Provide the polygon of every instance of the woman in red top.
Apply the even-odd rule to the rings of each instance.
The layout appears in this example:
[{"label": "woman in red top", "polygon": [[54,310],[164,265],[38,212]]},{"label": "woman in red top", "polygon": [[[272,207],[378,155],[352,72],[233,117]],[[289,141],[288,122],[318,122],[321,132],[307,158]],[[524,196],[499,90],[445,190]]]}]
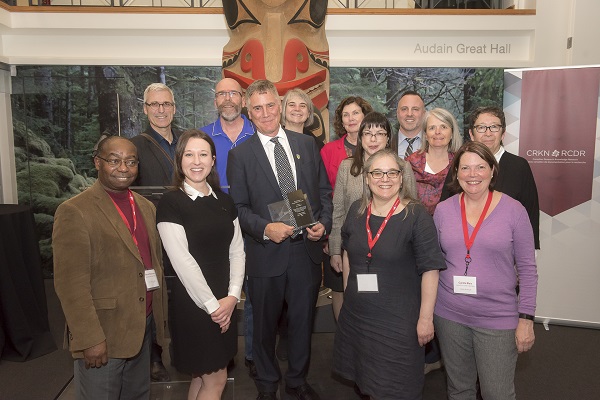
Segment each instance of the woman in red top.
[{"label": "woman in red top", "polygon": [[373,111],[372,107],[367,101],[360,97],[350,96],[341,101],[334,114],[334,129],[336,134],[339,139],[331,141],[325,145],[321,151],[321,155],[332,187],[334,188],[338,169],[342,160],[352,156],[357,145],[358,131],[365,115]]}]

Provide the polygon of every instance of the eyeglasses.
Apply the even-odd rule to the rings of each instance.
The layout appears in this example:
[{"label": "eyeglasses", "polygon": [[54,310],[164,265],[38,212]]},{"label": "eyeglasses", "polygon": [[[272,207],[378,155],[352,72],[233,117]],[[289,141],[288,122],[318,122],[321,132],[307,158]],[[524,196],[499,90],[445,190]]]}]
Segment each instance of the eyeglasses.
[{"label": "eyeglasses", "polygon": [[496,124],[488,126],[482,125],[478,125],[474,127],[477,132],[480,133],[485,133],[489,128],[490,132],[495,133],[500,131],[502,127],[501,125],[494,125]]},{"label": "eyeglasses", "polygon": [[217,92],[215,93],[215,97],[218,97],[225,98],[228,96],[233,99],[234,98],[241,97],[242,93],[238,91],[232,90],[228,91],[223,91]]},{"label": "eyeglasses", "polygon": [[369,132],[363,132],[363,136],[367,137],[370,139],[374,138],[376,139],[380,139],[388,136],[387,133],[383,132],[377,132],[373,133]]},{"label": "eyeglasses", "polygon": [[111,168],[115,168],[120,167],[124,162],[126,167],[131,168],[135,167],[139,164],[139,160],[135,159],[130,159],[126,160],[114,158],[115,159],[106,159],[97,155],[96,156],[96,157],[106,162]]},{"label": "eyeglasses", "polygon": [[402,172],[401,170],[397,170],[393,169],[395,170],[384,171],[376,170],[369,172],[368,173],[375,179],[382,179],[385,174],[389,179],[395,179],[399,177]]},{"label": "eyeglasses", "polygon": [[174,103],[170,102],[165,102],[161,103],[157,102],[152,102],[150,103],[145,103],[145,105],[149,107],[153,110],[155,111],[159,109],[162,106],[164,110],[169,110],[173,108],[174,107]]}]

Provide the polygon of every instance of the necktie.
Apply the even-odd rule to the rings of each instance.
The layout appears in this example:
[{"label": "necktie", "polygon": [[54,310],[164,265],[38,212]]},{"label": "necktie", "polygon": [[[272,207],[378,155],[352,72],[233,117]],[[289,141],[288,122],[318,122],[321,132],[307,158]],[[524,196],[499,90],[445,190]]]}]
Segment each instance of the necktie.
[{"label": "necktie", "polygon": [[279,138],[275,137],[270,140],[275,144],[274,154],[277,176],[281,192],[285,199],[287,194],[296,190],[296,187],[292,171],[289,160],[282,145],[279,142]]},{"label": "necktie", "polygon": [[[287,199],[287,194],[296,190],[296,187],[290,163],[283,147],[279,142],[279,138],[275,137],[269,140],[275,144],[274,153],[276,172],[280,189],[284,199]],[[296,237],[299,232],[295,229],[292,238]],[[297,228],[296,220],[292,220],[292,225]]]},{"label": "necktie", "polygon": [[415,138],[407,138],[406,141],[408,142],[408,146],[405,152],[405,159],[413,153],[413,148],[412,146],[417,137],[413,137]]}]

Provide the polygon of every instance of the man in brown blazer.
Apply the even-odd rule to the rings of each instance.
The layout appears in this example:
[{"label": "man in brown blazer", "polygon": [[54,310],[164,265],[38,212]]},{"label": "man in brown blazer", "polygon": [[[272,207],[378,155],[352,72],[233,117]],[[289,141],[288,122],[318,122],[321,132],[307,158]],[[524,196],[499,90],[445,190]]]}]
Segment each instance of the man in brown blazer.
[{"label": "man in brown blazer", "polygon": [[166,326],[166,295],[160,242],[155,223],[155,209],[151,202],[130,191],[129,187],[136,178],[138,169],[137,149],[130,140],[119,137],[108,137],[100,142],[94,160],[99,178],[93,186],[59,206],[55,214],[53,238],[55,287],[67,321],[66,340],[75,360],[74,371],[77,399],[148,399],[150,394],[150,327],[153,320],[156,324],[158,341],[163,342]]}]

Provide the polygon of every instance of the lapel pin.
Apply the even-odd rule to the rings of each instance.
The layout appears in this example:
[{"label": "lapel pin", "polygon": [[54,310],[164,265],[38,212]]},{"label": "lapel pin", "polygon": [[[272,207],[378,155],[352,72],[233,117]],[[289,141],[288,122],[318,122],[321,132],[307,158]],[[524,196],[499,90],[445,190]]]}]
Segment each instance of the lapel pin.
[{"label": "lapel pin", "polygon": [[296,157],[299,161],[300,157],[300,154],[296,154]]}]

